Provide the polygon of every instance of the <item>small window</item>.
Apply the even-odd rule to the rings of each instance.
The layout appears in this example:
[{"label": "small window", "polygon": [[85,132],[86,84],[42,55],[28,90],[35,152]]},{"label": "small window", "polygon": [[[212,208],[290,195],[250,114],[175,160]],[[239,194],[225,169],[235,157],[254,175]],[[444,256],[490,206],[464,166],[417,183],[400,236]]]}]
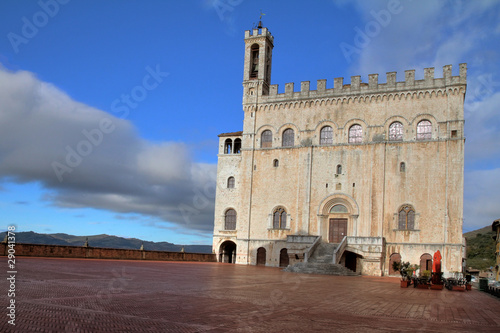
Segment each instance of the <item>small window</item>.
[{"label": "small window", "polygon": [[285,147],[293,147],[294,145],[294,130],[290,128],[287,128],[283,133],[283,137],[282,146]]},{"label": "small window", "polygon": [[235,188],[235,178],[233,177],[229,177],[227,181],[227,188]]},{"label": "small window", "polygon": [[400,210],[398,214],[398,229],[403,230],[412,230],[414,229],[415,217],[415,211],[412,206],[408,205],[404,205]]},{"label": "small window", "polygon": [[232,152],[232,140],[230,139],[226,139],[224,145],[224,154],[231,154]]},{"label": "small window", "polygon": [[351,143],[360,143],[362,142],[362,138],[363,130],[361,126],[362,125],[356,124],[354,125],[352,125],[349,129],[349,135],[348,142]]},{"label": "small window", "polygon": [[430,121],[426,120],[421,120],[417,125],[417,140],[430,140],[432,137],[432,125]]},{"label": "small window", "polygon": [[276,167],[280,166],[279,165],[279,161],[280,160],[276,159],[273,161],[273,166]]},{"label": "small window", "polygon": [[405,162],[401,162],[400,165],[400,172],[404,173],[406,170]]},{"label": "small window", "polygon": [[279,208],[275,210],[273,214],[273,228],[276,229],[285,229],[286,227],[287,214],[285,210],[283,208]]},{"label": "small window", "polygon": [[238,138],[234,140],[234,146],[233,153],[236,154],[240,154],[241,152],[241,139]]},{"label": "small window", "polygon": [[328,126],[326,126],[322,128],[320,132],[320,144],[323,145],[329,145],[333,144],[333,131],[332,127]]},{"label": "small window", "polygon": [[261,137],[261,148],[268,148],[272,147],[272,133],[270,130],[266,130],[262,132]]},{"label": "small window", "polygon": [[451,136],[452,138],[456,138],[458,135],[458,131],[456,130],[452,130],[451,132]]},{"label": "small window", "polygon": [[234,209],[230,209],[226,211],[225,216],[225,230],[235,230],[236,228],[236,212]]},{"label": "small window", "polygon": [[403,125],[399,122],[393,122],[389,127],[389,141],[399,141],[403,140]]},{"label": "small window", "polygon": [[337,165],[336,170],[336,174],[340,175],[341,173],[342,175],[342,165],[338,164],[340,165]]}]

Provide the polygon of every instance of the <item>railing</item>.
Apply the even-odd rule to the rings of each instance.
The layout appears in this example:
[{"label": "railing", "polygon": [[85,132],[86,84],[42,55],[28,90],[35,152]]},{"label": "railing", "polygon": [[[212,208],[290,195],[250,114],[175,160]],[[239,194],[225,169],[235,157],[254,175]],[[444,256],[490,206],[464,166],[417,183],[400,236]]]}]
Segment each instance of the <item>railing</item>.
[{"label": "railing", "polygon": [[347,236],[344,236],[340,244],[339,245],[335,250],[333,254],[332,263],[334,264],[338,264],[346,247],[347,247]]},{"label": "railing", "polygon": [[314,253],[314,252],[316,248],[319,244],[320,242],[322,237],[318,235],[316,239],[310,247],[305,250],[304,255],[304,262],[307,263],[310,256],[310,254]]}]

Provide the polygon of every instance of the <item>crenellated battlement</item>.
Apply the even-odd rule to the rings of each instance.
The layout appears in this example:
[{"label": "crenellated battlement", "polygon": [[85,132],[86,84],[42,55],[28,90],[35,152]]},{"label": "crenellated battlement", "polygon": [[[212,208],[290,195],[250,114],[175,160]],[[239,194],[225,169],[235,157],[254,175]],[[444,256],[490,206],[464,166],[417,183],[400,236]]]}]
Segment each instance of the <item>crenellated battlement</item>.
[{"label": "crenellated battlement", "polygon": [[261,102],[273,102],[292,99],[312,98],[321,97],[337,97],[364,94],[370,94],[391,93],[404,91],[434,89],[466,84],[467,67],[466,63],[459,64],[459,76],[452,76],[452,65],[443,66],[443,78],[436,78],[434,74],[434,68],[424,68],[424,78],[420,80],[415,80],[415,70],[405,70],[405,81],[397,82],[396,77],[396,72],[390,72],[386,73],[386,83],[379,83],[379,74],[368,74],[368,82],[361,82],[361,76],[352,76],[350,84],[344,84],[344,77],[334,78],[334,85],[332,89],[326,89],[327,79],[317,80],[317,90],[310,90],[310,81],[304,81],[300,83],[300,91],[294,92],[294,83],[285,83],[285,93],[278,93],[278,84],[270,85],[268,95],[262,96]]},{"label": "crenellated battlement", "polygon": [[246,30],[245,33],[245,39],[252,38],[264,37],[266,36],[271,39],[272,43],[274,41],[274,37],[271,34],[267,28],[264,27],[260,29]]}]

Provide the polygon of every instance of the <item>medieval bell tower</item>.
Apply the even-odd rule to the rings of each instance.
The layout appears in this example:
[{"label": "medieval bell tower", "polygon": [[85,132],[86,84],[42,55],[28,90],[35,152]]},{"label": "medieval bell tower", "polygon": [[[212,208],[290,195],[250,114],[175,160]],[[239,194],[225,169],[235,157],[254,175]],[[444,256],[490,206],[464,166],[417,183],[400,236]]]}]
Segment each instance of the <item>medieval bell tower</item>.
[{"label": "medieval bell tower", "polygon": [[271,70],[273,43],[274,38],[266,27],[262,27],[259,23],[259,27],[251,31],[249,30],[245,32],[245,51],[244,72],[243,85],[244,89],[243,104],[255,102],[258,100],[258,96],[268,95],[269,91],[269,86],[271,82]]}]

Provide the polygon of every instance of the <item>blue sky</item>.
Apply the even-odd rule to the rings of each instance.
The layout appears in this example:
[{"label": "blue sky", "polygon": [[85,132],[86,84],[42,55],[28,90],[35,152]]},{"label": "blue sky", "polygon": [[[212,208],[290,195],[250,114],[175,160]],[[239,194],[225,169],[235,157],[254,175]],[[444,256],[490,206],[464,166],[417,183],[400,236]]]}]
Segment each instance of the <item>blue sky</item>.
[{"label": "blue sky", "polygon": [[264,11],[263,22],[275,37],[271,83],[279,84],[281,93],[286,82],[311,81],[311,89],[315,89],[317,79],[327,79],[327,87],[333,87],[333,77],[343,77],[346,84],[357,74],[366,82],[369,74],[378,72],[382,83],[386,72],[397,71],[398,80],[404,80],[404,70],[416,69],[416,79],[423,78],[423,68],[436,66],[436,77],[442,77],[442,66],[453,64],[453,75],[458,75],[458,63],[468,63],[468,87],[465,104],[466,136],[464,231],[488,225],[500,215],[500,114],[500,1],[395,1],[277,1],[223,0],[175,1],[47,0],[34,1],[3,0],[0,4],[0,225],[2,230],[13,224],[21,231],[86,235],[102,233],[182,244],[211,244],[218,133],[242,130],[243,35],[259,21],[260,10]]}]

